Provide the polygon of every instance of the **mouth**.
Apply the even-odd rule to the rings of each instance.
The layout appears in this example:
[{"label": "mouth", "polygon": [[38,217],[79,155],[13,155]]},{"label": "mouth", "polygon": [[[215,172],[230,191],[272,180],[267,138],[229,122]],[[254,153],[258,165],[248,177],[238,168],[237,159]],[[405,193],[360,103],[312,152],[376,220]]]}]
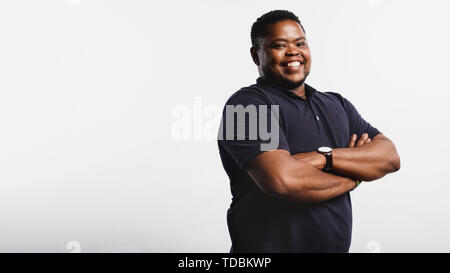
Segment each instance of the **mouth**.
[{"label": "mouth", "polygon": [[281,64],[287,71],[293,72],[297,72],[304,69],[304,62],[297,60],[293,61],[289,61]]}]

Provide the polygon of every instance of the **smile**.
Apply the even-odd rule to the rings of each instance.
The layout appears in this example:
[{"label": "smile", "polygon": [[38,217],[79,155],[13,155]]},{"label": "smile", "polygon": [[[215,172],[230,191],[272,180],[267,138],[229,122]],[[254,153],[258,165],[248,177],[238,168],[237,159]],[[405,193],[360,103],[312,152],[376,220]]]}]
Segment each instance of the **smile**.
[{"label": "smile", "polygon": [[300,61],[292,61],[288,62],[281,65],[288,71],[295,72],[301,71],[300,70],[304,69],[304,63],[303,63]]},{"label": "smile", "polygon": [[287,64],[288,67],[292,67],[297,68],[301,65],[301,63],[297,61],[295,62],[291,62]]}]

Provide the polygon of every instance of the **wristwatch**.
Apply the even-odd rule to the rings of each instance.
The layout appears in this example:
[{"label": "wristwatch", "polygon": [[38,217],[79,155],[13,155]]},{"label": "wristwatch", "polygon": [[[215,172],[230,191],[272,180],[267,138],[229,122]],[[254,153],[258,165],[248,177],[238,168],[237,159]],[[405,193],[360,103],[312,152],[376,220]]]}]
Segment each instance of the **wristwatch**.
[{"label": "wristwatch", "polygon": [[326,159],[326,163],[324,168],[323,170],[327,172],[331,171],[332,169],[333,162],[332,155],[332,148],[328,147],[319,147],[317,150],[317,152],[324,155]]}]

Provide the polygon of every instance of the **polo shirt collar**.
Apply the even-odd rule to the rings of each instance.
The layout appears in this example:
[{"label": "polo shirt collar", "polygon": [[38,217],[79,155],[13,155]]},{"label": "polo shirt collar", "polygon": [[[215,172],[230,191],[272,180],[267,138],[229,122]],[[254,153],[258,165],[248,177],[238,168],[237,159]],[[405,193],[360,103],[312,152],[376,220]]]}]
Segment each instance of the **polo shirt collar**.
[{"label": "polo shirt collar", "polygon": [[[290,97],[295,98],[299,98],[303,100],[303,98],[302,98],[293,92],[285,88],[284,88],[277,84],[262,77],[260,77],[256,80],[257,84],[263,85],[274,88],[274,89],[282,91],[289,95]],[[307,96],[308,99],[311,99],[317,91],[312,87],[308,85],[305,82],[305,92]]]}]

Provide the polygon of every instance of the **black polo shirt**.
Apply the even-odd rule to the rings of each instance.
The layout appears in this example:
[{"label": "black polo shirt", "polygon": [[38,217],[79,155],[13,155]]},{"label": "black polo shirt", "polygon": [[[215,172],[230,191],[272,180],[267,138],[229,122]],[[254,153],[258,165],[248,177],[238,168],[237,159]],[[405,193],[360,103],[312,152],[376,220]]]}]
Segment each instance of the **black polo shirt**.
[{"label": "black polo shirt", "polygon": [[[225,106],[217,145],[218,146],[223,166],[230,179],[232,201],[227,214],[227,221],[232,244],[231,252],[348,252],[351,243],[352,217],[350,194],[346,193],[328,201],[313,204],[289,201],[267,195],[263,193],[245,170],[246,162],[264,151],[261,148],[261,143],[268,143],[258,134],[257,139],[249,136],[251,122],[246,118],[245,140],[237,140],[236,126],[232,132],[236,138],[225,137],[227,132]],[[360,135],[366,132],[372,138],[380,132],[363,119],[354,106],[338,93],[318,91],[305,83],[307,100],[262,78],[258,78],[256,84],[240,89],[229,98],[226,105],[256,105],[254,106],[266,105],[269,113],[272,105],[279,105],[278,132],[278,149],[285,149],[292,154],[315,151],[318,147],[325,146],[336,148],[347,147],[352,133]]]}]

